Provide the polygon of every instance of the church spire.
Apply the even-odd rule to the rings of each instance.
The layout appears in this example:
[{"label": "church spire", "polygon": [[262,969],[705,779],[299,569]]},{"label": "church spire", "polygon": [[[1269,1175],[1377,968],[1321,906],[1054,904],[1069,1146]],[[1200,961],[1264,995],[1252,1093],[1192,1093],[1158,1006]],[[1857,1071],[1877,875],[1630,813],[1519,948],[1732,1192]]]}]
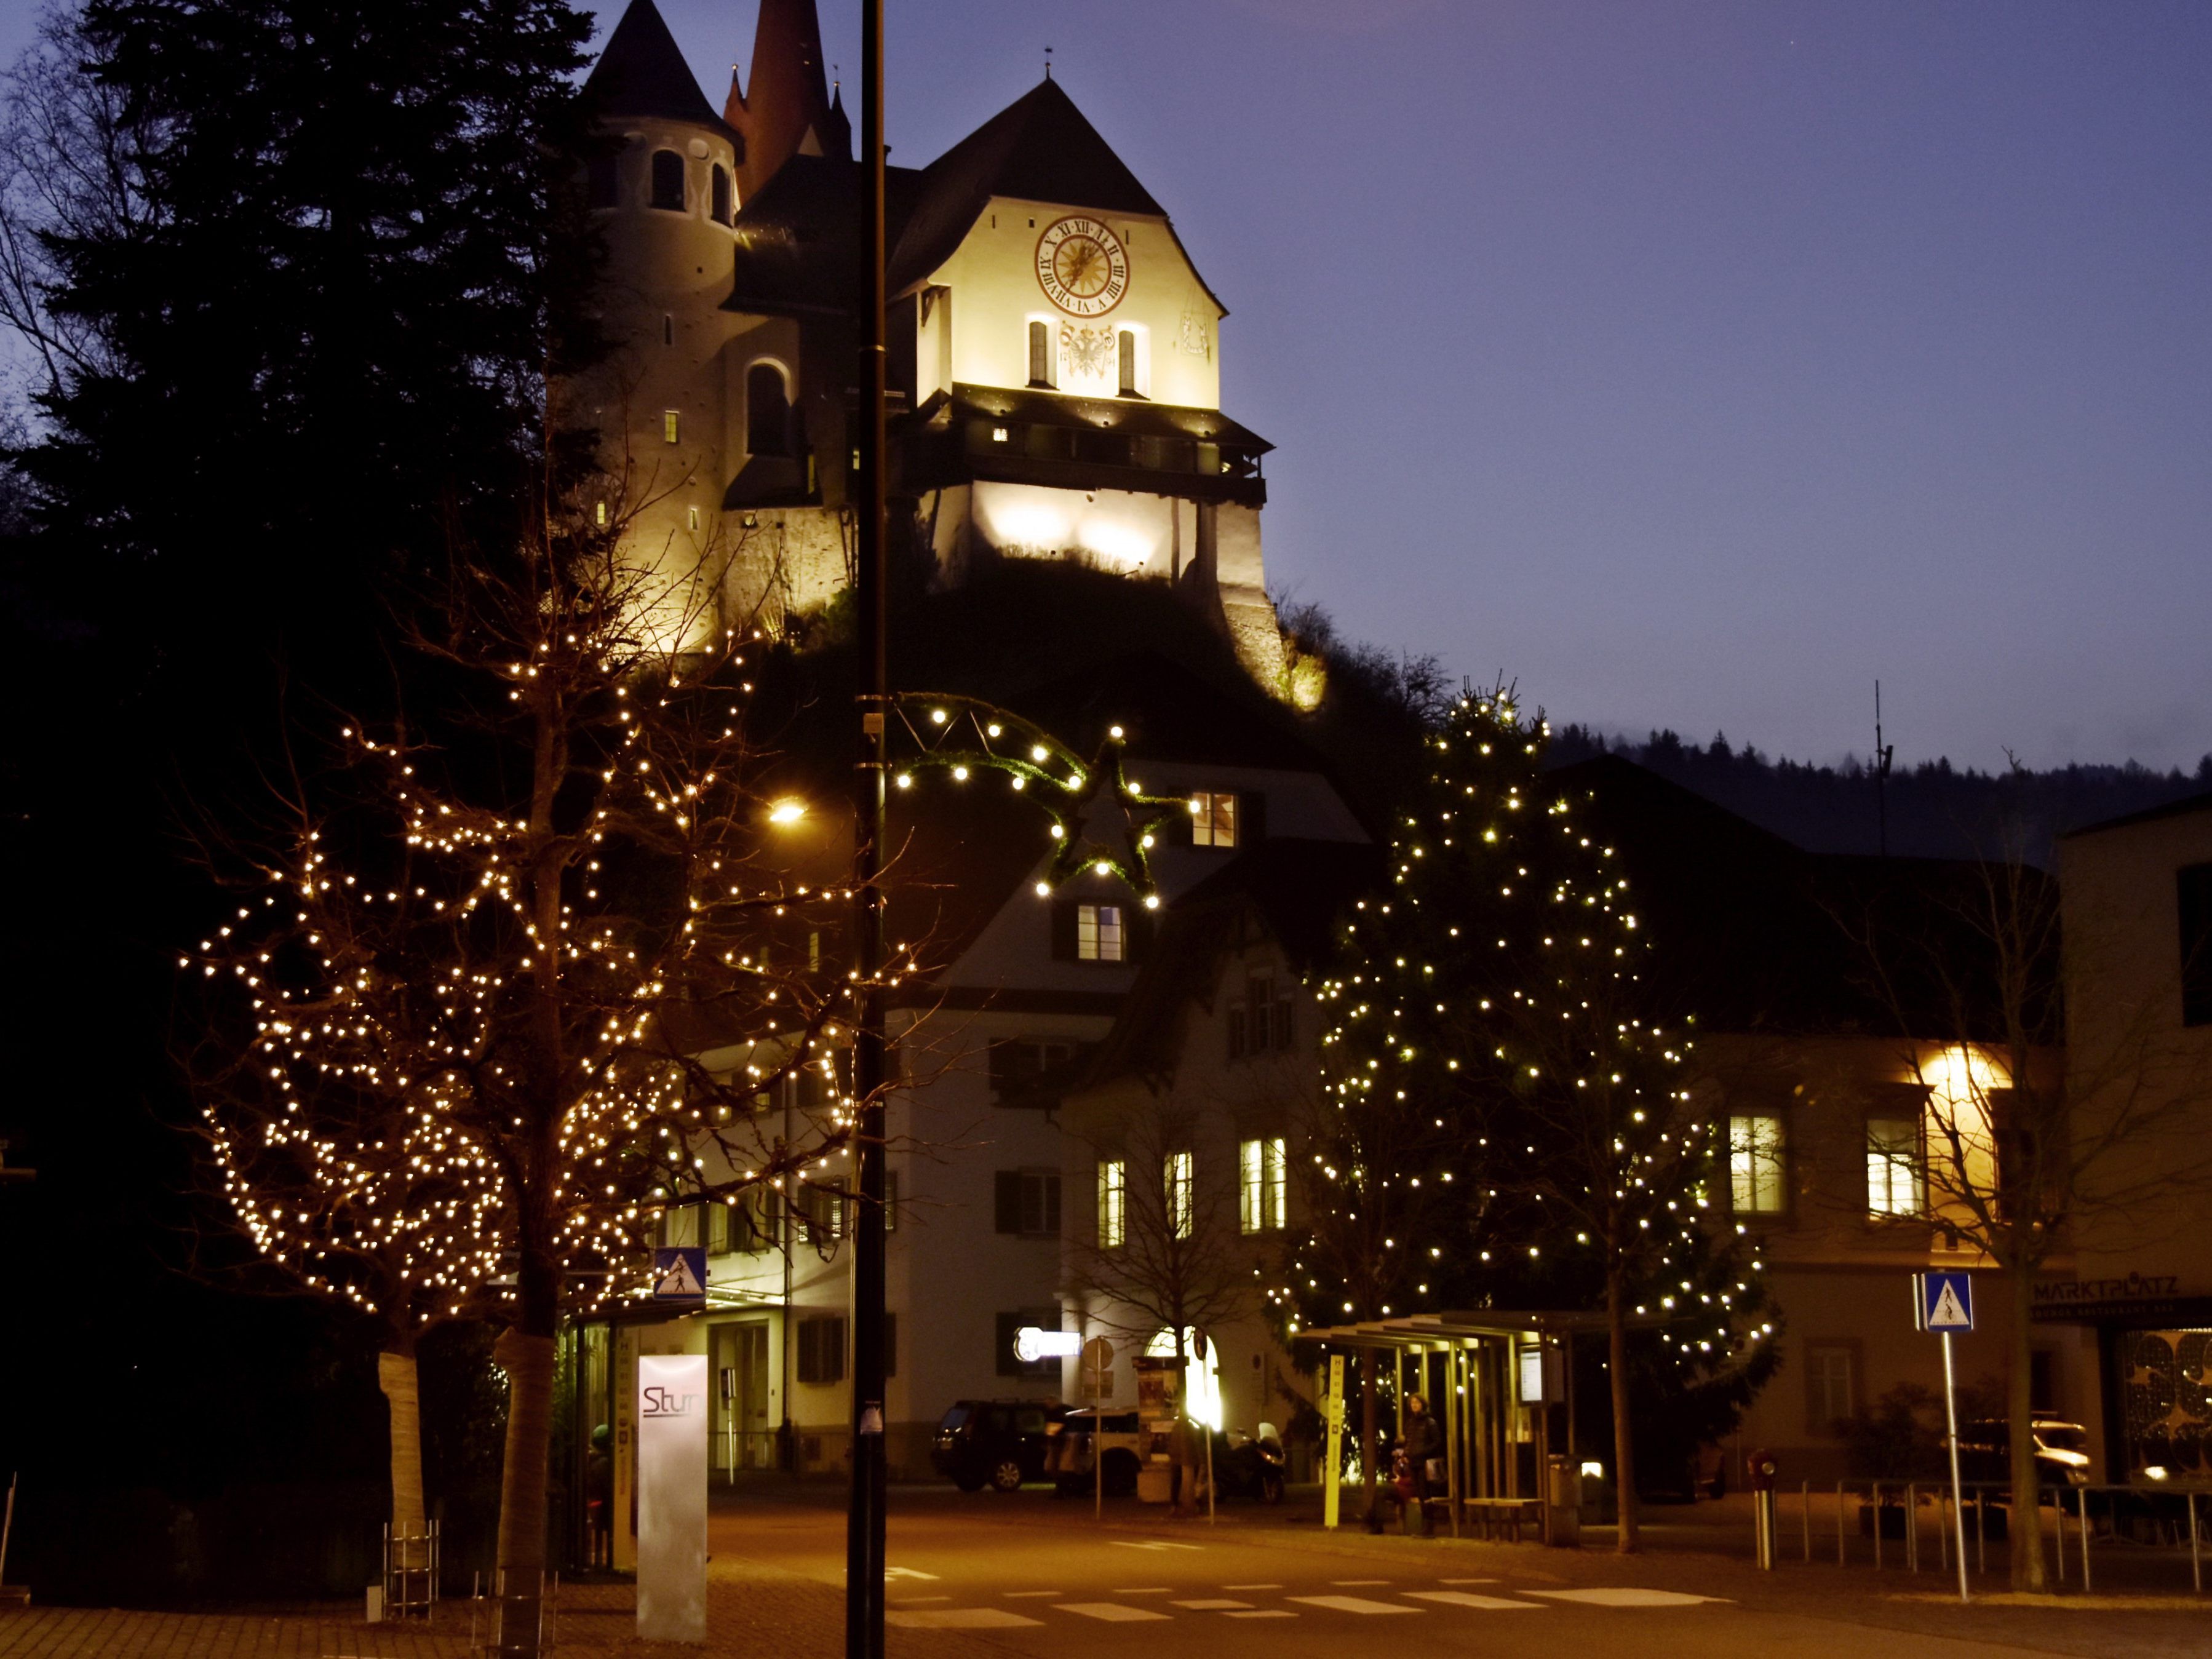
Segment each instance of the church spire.
[{"label": "church spire", "polygon": [[829,94],[816,0],[761,0],[749,89],[741,89],[734,75],[724,118],[745,137],[744,155],[739,165],[740,199],[750,198],[793,154],[815,154],[849,160],[852,133],[839,96],[834,103]]}]

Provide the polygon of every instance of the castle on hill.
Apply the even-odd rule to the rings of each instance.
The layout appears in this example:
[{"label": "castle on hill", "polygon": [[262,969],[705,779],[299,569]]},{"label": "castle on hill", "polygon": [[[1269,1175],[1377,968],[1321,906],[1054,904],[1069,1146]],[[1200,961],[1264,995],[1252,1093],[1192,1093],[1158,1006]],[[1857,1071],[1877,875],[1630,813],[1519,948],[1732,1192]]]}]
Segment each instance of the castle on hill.
[{"label": "castle on hill", "polygon": [[[1220,410],[1221,303],[1193,264],[1169,216],[1049,76],[926,167],[889,168],[890,467],[893,520],[947,584],[1002,558],[1066,560],[1168,585],[1218,626],[1261,685],[1285,695],[1285,648],[1266,587],[1260,529],[1266,441]],[[762,0],[748,91],[736,71],[720,114],[702,94],[653,0],[632,0],[586,85],[618,147],[593,166],[590,200],[606,234],[611,359],[580,389],[600,435],[608,498],[597,507],[640,564],[662,573],[696,632],[818,607],[852,580],[860,176],[841,96],[827,85],[814,0]]]}]

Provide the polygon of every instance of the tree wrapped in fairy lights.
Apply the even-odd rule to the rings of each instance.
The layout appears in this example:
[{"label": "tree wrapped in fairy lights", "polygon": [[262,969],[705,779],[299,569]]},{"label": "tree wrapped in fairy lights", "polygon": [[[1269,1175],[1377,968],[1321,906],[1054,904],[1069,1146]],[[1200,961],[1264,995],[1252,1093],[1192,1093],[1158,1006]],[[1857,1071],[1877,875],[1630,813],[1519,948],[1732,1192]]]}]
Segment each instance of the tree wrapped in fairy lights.
[{"label": "tree wrapped in fairy lights", "polygon": [[[507,1574],[506,1630],[537,1628],[556,1331],[561,1316],[642,1294],[653,1224],[672,1203],[729,1201],[756,1183],[835,1180],[856,1115],[834,1080],[852,989],[828,947],[849,911],[842,833],[812,828],[822,815],[765,787],[771,761],[747,736],[749,629],[727,629],[702,647],[690,588],[625,564],[608,534],[582,532],[556,551],[459,578],[437,638],[417,640],[459,717],[438,730],[342,728],[332,763],[284,792],[284,821],[257,857],[225,844],[236,913],[182,963],[207,996],[191,1067],[224,1190],[260,1251],[306,1284],[382,1318],[396,1359],[426,1322],[472,1313],[504,1326],[494,1352],[511,1385],[498,1560]],[[774,1086],[804,1066],[827,1073],[826,1103],[799,1124],[761,1109]]]},{"label": "tree wrapped in fairy lights", "polygon": [[1660,1396],[1707,1413],[1741,1404],[1773,1364],[1756,1262],[1742,1230],[1717,1206],[1727,1178],[1725,1140],[1694,1098],[1690,1023],[1662,1017],[1651,950],[1616,848],[1589,823],[1589,805],[1541,770],[1547,730],[1502,687],[1461,700],[1430,740],[1434,769],[1393,840],[1389,892],[1364,904],[1344,934],[1342,968],[1321,990],[1334,1020],[1323,1040],[1325,1099],[1308,1183],[1319,1204],[1291,1256],[1285,1289],[1308,1323],[1460,1308],[1601,1308],[1605,1312],[1623,1551],[1637,1548],[1634,1424]]}]

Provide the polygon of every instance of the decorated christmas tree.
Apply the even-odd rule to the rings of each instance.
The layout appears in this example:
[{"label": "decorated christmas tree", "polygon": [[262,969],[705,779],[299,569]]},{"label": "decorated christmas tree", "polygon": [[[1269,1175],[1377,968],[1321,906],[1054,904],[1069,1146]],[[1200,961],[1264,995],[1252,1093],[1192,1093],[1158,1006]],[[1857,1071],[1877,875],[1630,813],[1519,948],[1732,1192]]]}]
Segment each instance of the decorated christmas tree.
[{"label": "decorated christmas tree", "polygon": [[1542,771],[1547,729],[1502,689],[1462,700],[1431,739],[1432,771],[1394,837],[1389,892],[1364,904],[1343,935],[1340,970],[1321,990],[1333,1018],[1323,1040],[1324,1090],[1307,1170],[1310,1223],[1290,1255],[1282,1294],[1309,1324],[1461,1308],[1604,1310],[1625,1550],[1636,1547],[1635,1425],[1663,1413],[1719,1426],[1771,1366],[1749,1241],[1725,1213],[1726,1146],[1697,1102],[1691,1023],[1662,1016],[1652,941],[1640,922],[1619,852],[1587,822],[1589,804]]}]

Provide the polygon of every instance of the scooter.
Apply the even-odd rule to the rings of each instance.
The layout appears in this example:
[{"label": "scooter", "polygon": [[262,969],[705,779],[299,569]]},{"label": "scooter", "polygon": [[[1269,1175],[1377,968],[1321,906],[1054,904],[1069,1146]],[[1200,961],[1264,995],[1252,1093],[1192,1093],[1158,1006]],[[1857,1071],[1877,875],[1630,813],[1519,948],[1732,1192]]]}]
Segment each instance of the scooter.
[{"label": "scooter", "polygon": [[1222,1496],[1251,1498],[1269,1504],[1280,1503],[1285,1493],[1287,1459],[1283,1447],[1272,1425],[1262,1424],[1257,1438],[1236,1431],[1214,1436],[1214,1477]]}]

